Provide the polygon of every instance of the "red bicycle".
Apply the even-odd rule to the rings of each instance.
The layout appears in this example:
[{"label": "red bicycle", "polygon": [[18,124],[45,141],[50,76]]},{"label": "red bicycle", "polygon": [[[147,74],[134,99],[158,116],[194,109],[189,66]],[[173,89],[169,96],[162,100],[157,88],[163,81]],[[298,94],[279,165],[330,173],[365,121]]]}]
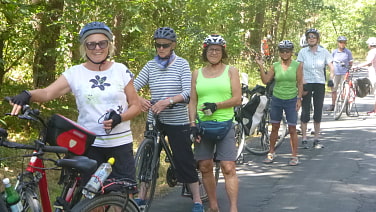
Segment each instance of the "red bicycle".
[{"label": "red bicycle", "polygon": [[352,116],[359,116],[356,106],[355,101],[357,95],[357,91],[354,84],[353,77],[353,72],[357,72],[361,70],[360,68],[356,69],[348,69],[345,75],[344,80],[337,90],[337,98],[336,98],[334,110],[333,115],[335,120],[338,120],[341,116],[344,111],[345,111],[347,116],[351,117]]},{"label": "red bicycle", "polygon": [[[38,122],[43,126],[39,138],[34,141],[34,145],[28,145],[15,142],[11,142],[7,140],[8,132],[4,129],[0,128],[0,145],[9,148],[33,150],[31,154],[22,155],[21,157],[30,157],[30,160],[25,171],[19,174],[15,188],[20,195],[23,206],[23,211],[40,212],[38,211],[53,212],[48,189],[48,183],[46,175],[46,170],[58,170],[61,172],[59,182],[63,187],[60,195],[56,200],[54,204],[55,212],[67,211],[82,199],[82,175],[88,176],[96,170],[97,165],[96,161],[80,155],[84,153],[86,148],[94,141],[95,135],[88,131],[80,127],[72,121],[60,115],[54,114],[47,124],[40,116],[38,110],[31,109],[29,106],[24,106],[23,113],[17,118]],[[45,156],[45,152],[52,152],[57,154],[57,159]],[[49,168],[45,167],[45,161],[53,161],[54,167]],[[56,146],[46,146],[47,140],[52,143]],[[60,157],[59,153],[65,154],[64,158]]]}]

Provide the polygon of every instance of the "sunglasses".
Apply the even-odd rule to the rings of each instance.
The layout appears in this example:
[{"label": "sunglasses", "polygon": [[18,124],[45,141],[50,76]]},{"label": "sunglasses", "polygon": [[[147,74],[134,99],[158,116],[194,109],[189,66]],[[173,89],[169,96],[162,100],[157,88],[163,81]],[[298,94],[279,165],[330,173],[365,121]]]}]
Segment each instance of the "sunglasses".
[{"label": "sunglasses", "polygon": [[306,38],[311,39],[316,39],[317,37],[318,36],[311,35]]},{"label": "sunglasses", "polygon": [[281,49],[280,51],[279,49],[279,53],[290,53],[293,51],[285,49]]},{"label": "sunglasses", "polygon": [[154,46],[155,44],[155,48],[159,48],[163,47],[165,49],[170,47],[172,43],[173,42],[165,44],[155,43]]},{"label": "sunglasses", "polygon": [[100,49],[103,49],[108,47],[108,40],[102,40],[98,42],[87,42],[86,45],[87,49],[90,50],[94,50],[96,47],[98,45]]}]

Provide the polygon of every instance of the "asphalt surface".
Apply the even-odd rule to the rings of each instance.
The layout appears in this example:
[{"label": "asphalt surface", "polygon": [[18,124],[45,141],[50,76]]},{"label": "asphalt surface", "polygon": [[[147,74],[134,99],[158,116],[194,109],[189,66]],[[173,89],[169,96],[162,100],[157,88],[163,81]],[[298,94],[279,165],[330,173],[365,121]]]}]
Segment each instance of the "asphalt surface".
[{"label": "asphalt surface", "polygon": [[[316,212],[369,212],[376,211],[376,116],[368,116],[367,111],[373,110],[374,95],[369,95],[363,98],[356,98],[356,106],[359,116],[349,117],[344,113],[339,120],[335,121],[332,112],[324,111],[321,126],[321,141],[325,148],[321,149],[299,149],[300,164],[296,167],[288,166],[290,153],[289,136],[276,151],[278,156],[273,164],[263,164],[262,160],[266,157],[249,154],[244,150],[244,162],[237,166],[237,172],[239,180],[239,193],[238,204],[240,212],[283,212],[287,211]],[[154,199],[150,212],[187,212],[191,211],[192,204],[190,199],[180,196],[181,187],[172,188],[167,195]],[[220,212],[228,212],[229,208],[222,175],[217,190]],[[331,102],[328,94],[323,105],[325,109]],[[312,123],[308,123],[308,128],[313,128]],[[312,146],[312,135],[308,142]],[[357,73],[362,75],[366,73]],[[301,139],[299,135],[299,144]]]}]

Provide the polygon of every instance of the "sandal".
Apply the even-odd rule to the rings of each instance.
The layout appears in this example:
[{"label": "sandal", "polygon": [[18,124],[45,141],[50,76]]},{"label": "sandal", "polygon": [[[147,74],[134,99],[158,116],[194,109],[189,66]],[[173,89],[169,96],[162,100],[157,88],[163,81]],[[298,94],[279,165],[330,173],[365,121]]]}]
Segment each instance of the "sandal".
[{"label": "sandal", "polygon": [[298,157],[292,157],[289,162],[290,167],[291,166],[295,166],[298,165],[299,161]]},{"label": "sandal", "polygon": [[267,156],[263,161],[263,163],[272,163],[274,160],[276,156],[276,154],[274,153],[268,153]]}]

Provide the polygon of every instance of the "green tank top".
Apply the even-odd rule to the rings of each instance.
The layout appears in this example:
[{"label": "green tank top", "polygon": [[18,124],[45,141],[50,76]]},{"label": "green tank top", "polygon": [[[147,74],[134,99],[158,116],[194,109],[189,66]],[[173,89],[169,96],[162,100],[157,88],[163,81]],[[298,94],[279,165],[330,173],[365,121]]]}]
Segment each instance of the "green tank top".
[{"label": "green tank top", "polygon": [[202,73],[202,68],[198,69],[198,74],[196,82],[196,90],[198,97],[197,113],[200,120],[203,121],[213,120],[220,121],[226,121],[232,119],[234,115],[234,111],[233,107],[229,108],[218,109],[218,110],[214,112],[211,116],[207,116],[199,109],[202,109],[201,105],[206,102],[212,103],[221,102],[230,99],[232,96],[231,84],[229,75],[228,70],[229,72],[229,65],[227,65],[225,69],[221,75],[217,77],[213,78],[205,78]]},{"label": "green tank top", "polygon": [[298,90],[297,87],[296,75],[299,64],[300,63],[294,60],[293,60],[287,70],[283,70],[280,62],[273,63],[275,75],[275,85],[273,91],[273,96],[277,97],[277,98],[285,100],[289,99],[296,98]]}]

